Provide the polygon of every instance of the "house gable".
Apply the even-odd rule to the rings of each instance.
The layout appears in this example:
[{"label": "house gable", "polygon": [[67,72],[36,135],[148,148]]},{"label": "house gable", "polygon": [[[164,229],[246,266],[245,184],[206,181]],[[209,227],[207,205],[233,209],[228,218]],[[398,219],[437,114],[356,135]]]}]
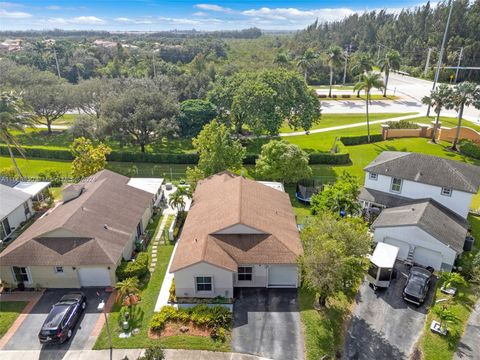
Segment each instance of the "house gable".
[{"label": "house gable", "polygon": [[228,227],[212,233],[213,234],[265,234],[265,232],[244,224],[239,223]]},{"label": "house gable", "polygon": [[37,236],[39,238],[77,238],[81,237],[81,234],[74,233],[73,231],[60,227]]}]

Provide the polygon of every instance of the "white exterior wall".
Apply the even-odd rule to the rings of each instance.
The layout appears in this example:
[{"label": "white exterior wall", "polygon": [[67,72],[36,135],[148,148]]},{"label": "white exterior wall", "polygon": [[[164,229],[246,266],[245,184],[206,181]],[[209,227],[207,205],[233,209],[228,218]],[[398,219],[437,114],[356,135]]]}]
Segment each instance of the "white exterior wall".
[{"label": "white exterior wall", "polygon": [[252,281],[238,281],[237,273],[234,273],[234,282],[233,287],[267,287],[268,283],[268,265],[255,265],[243,264],[239,266],[252,266]]},{"label": "white exterior wall", "polygon": [[215,234],[263,234],[264,232],[258,230],[242,224],[237,224],[222,230],[215,232]]},{"label": "white exterior wall", "polygon": [[441,253],[443,258],[442,261],[442,269],[440,270],[450,271],[453,265],[457,255],[456,251],[441,242],[423,230],[415,226],[400,226],[396,227],[388,227],[376,228],[374,234],[374,242],[384,242],[385,238],[394,238],[408,243],[413,246],[418,246],[433,250]]},{"label": "white exterior wall", "polygon": [[[233,273],[230,271],[202,262],[204,263],[199,263],[178,271],[174,273],[175,287],[177,297],[202,297],[211,298],[219,296],[229,298],[233,298]],[[209,292],[196,292],[195,283],[195,276],[211,276],[213,283],[213,291]]]},{"label": "white exterior wall", "polygon": [[400,193],[390,191],[392,177],[378,174],[376,180],[369,179],[369,172],[366,172],[365,181],[365,187],[367,188],[376,190],[409,198],[416,199],[431,198],[463,217],[467,218],[470,207],[472,202],[473,194],[453,189],[451,196],[447,196],[441,195],[441,187],[434,186],[402,179],[402,187]]},{"label": "white exterior wall", "polygon": [[[22,202],[22,205],[18,207],[7,216],[10,227],[12,231],[12,232],[20,227],[20,224],[28,219],[25,215],[25,210]],[[31,200],[28,200],[31,213],[33,215],[33,211],[31,207]]]}]

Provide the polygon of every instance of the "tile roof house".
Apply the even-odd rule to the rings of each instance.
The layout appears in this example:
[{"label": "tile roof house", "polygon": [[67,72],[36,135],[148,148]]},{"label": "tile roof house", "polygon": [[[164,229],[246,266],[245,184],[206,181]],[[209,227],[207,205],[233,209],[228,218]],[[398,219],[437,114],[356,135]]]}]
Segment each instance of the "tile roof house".
[{"label": "tile roof house", "polygon": [[383,242],[399,247],[399,259],[426,266],[431,266],[438,270],[451,270],[457,257],[462,253],[468,229],[467,218],[473,196],[478,192],[480,185],[480,167],[448,159],[416,153],[385,151],[363,169],[366,173],[365,184],[360,193],[359,198],[367,214],[382,210],[371,227],[375,230],[374,241]]},{"label": "tile roof house", "polygon": [[299,275],[296,260],[303,251],[294,215],[288,194],[266,185],[224,171],[199,182],[193,197],[192,204],[184,225],[169,271],[174,273],[177,297],[212,297],[221,296],[229,298],[233,297],[233,287],[297,287]]},{"label": "tile roof house", "polygon": [[26,230],[0,254],[1,279],[10,283],[24,282],[26,286],[33,285],[48,288],[94,286],[110,286],[115,284],[115,269],[123,259],[130,259],[135,241],[140,237],[147,225],[152,213],[154,194],[128,185],[129,178],[104,169],[78,184],[68,186],[63,191],[63,202],[46,213]]}]

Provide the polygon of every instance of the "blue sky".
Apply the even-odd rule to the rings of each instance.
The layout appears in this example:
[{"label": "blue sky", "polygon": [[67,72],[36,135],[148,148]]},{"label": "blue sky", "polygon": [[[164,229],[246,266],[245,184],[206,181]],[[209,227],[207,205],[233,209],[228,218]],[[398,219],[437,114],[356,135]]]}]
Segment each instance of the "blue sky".
[{"label": "blue sky", "polygon": [[134,30],[147,31],[182,29],[212,30],[229,29],[241,29],[255,26],[266,30],[291,30],[300,29],[311,23],[317,18],[321,21],[337,20],[356,12],[360,13],[366,10],[385,9],[392,12],[398,11],[404,7],[414,7],[423,1],[371,0],[357,1],[335,0],[313,1],[308,0],[288,1],[282,0],[258,1],[192,1],[188,0],[176,1],[144,0],[74,0],[70,1],[54,0],[18,0],[20,1],[0,2],[0,30],[53,29],[53,28],[74,29],[117,30],[130,31]]}]

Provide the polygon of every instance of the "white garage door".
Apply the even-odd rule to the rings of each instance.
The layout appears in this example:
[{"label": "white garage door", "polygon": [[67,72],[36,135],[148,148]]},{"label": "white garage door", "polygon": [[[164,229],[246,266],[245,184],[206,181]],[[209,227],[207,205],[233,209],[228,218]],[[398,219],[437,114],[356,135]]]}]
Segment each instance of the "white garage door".
[{"label": "white garage door", "polygon": [[102,287],[107,286],[111,286],[110,272],[107,268],[95,267],[90,268],[78,268],[78,274],[79,278],[81,287],[92,287],[97,286]]},{"label": "white garage door", "polygon": [[386,238],[385,238],[384,242],[388,244],[393,245],[399,248],[399,252],[397,256],[397,258],[401,260],[405,260],[407,258],[410,246],[409,244],[403,241],[396,239],[388,237]]},{"label": "white garage door", "polygon": [[268,287],[297,287],[298,277],[298,271],[296,265],[270,265],[268,269]]},{"label": "white garage door", "polygon": [[419,264],[425,266],[430,266],[438,270],[441,268],[442,260],[443,258],[441,253],[439,252],[422,247],[416,247],[414,253],[414,263]]}]

